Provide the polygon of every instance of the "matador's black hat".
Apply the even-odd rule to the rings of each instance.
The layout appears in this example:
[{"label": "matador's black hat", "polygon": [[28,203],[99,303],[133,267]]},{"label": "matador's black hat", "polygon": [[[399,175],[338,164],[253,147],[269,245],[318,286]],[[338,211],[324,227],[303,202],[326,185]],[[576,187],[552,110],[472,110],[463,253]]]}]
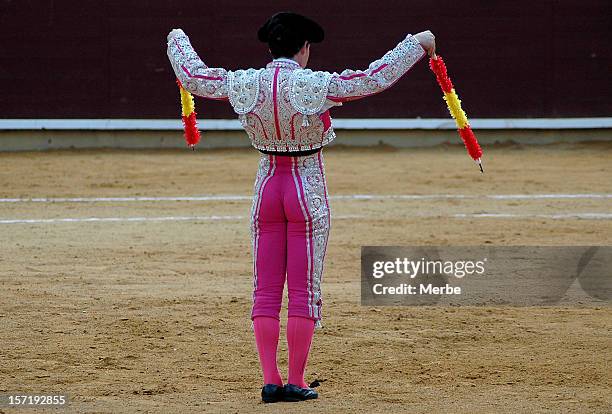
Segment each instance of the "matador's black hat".
[{"label": "matador's black hat", "polygon": [[[324,37],[324,30],[319,24],[308,18],[299,14],[288,12],[280,12],[273,15],[258,31],[258,39],[262,42],[268,43],[282,39],[271,39],[272,34],[282,32],[290,32],[294,36],[305,40],[311,43],[319,43],[323,41]],[[279,31],[279,26],[285,29]]]}]

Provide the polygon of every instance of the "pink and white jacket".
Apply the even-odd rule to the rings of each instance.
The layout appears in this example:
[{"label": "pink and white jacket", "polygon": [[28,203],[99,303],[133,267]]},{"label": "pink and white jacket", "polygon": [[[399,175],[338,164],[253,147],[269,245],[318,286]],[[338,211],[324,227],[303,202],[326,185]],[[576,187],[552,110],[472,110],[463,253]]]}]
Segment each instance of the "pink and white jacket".
[{"label": "pink and white jacket", "polygon": [[301,68],[298,63],[290,59],[281,58],[275,59],[264,68],[231,71],[221,68],[209,68],[199,57],[191,45],[187,35],[180,30],[171,33],[168,40],[167,53],[176,75],[184,88],[194,95],[210,99],[227,100],[237,114],[254,147],[265,151],[303,151],[320,148],[332,141],[335,137],[328,109],[346,102],[378,93],[390,87],[417,62],[427,53],[410,33],[393,49],[388,52],[381,58],[371,63],[366,71],[345,69],[340,74]]}]

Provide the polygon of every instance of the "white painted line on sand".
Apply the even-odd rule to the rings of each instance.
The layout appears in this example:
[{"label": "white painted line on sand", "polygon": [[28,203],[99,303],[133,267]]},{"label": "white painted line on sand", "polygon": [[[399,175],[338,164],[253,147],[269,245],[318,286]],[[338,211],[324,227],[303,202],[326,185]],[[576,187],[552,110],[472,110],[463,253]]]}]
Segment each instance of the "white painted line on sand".
[{"label": "white painted line on sand", "polygon": [[[472,219],[544,219],[565,220],[570,219],[593,220],[612,220],[612,213],[605,213],[587,212],[585,213],[549,214],[525,214],[503,213],[465,213],[445,215],[439,214],[416,214],[388,217],[383,218],[375,216],[357,215],[337,215],[331,217],[339,220],[351,219],[374,220],[380,221],[404,219],[407,218],[441,218]],[[153,217],[99,217],[65,218],[31,219],[0,219],[0,224],[40,224],[73,223],[118,222],[168,222],[191,221],[236,221],[245,220],[249,217],[240,215],[230,216],[223,216],[211,215],[209,216],[175,216]]]},{"label": "white painted line on sand", "polygon": [[[174,216],[152,217],[98,217],[64,218],[32,219],[0,219],[0,224],[42,224],[65,223],[81,223],[104,222],[152,222],[175,221],[234,221],[245,220],[248,218],[242,215],[224,216],[211,215],[209,216]],[[340,219],[360,218],[364,216],[352,215],[341,215],[333,218]]]},{"label": "white painted line on sand", "polygon": [[[360,194],[333,195],[329,198],[335,200],[407,200],[452,199],[482,199],[505,200],[570,199],[612,199],[612,194],[602,193],[587,193],[583,194],[486,194],[482,195],[472,194]],[[48,197],[26,198],[0,198],[0,203],[85,203],[108,202],[153,202],[176,201],[252,201],[252,196],[248,195],[228,194],[223,195],[177,196],[136,196],[114,197]]]},{"label": "white painted line on sand", "polygon": [[511,219],[518,218],[537,218],[561,220],[564,219],[577,219],[600,220],[607,220],[612,219],[612,213],[576,213],[554,214],[537,214],[493,213],[476,213],[474,214],[455,214],[451,217],[458,218],[493,218],[502,219],[507,218]]}]

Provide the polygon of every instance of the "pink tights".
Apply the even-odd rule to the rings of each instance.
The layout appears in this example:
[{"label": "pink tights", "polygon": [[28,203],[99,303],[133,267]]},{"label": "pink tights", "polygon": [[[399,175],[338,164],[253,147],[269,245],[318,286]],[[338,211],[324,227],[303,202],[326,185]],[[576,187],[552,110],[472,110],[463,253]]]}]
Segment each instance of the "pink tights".
[{"label": "pink tights", "polygon": [[[302,387],[307,387],[304,376],[315,327],[315,321],[309,318],[295,317],[289,317],[287,324],[288,362],[288,373],[287,382]],[[274,384],[282,386],[283,382],[277,364],[277,350],[279,338],[280,326],[279,319],[261,316],[253,318],[253,323],[257,347],[265,384]]]}]

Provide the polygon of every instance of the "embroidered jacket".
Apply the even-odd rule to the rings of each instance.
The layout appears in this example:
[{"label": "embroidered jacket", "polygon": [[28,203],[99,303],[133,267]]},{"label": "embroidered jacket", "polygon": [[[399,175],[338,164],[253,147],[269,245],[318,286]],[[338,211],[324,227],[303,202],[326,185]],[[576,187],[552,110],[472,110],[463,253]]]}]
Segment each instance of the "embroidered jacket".
[{"label": "embroidered jacket", "polygon": [[281,58],[275,59],[264,68],[231,71],[221,68],[209,68],[198,56],[191,45],[188,37],[182,30],[172,32],[168,40],[167,53],[176,75],[185,89],[194,95],[210,99],[227,100],[237,114],[254,147],[258,149],[272,151],[302,151],[319,148],[331,142],[335,137],[329,113],[331,107],[378,93],[390,87],[417,62],[427,54],[417,40],[410,33],[393,49],[388,52],[381,58],[371,63],[367,70],[344,70],[340,74],[301,68],[298,63],[290,59]]}]

